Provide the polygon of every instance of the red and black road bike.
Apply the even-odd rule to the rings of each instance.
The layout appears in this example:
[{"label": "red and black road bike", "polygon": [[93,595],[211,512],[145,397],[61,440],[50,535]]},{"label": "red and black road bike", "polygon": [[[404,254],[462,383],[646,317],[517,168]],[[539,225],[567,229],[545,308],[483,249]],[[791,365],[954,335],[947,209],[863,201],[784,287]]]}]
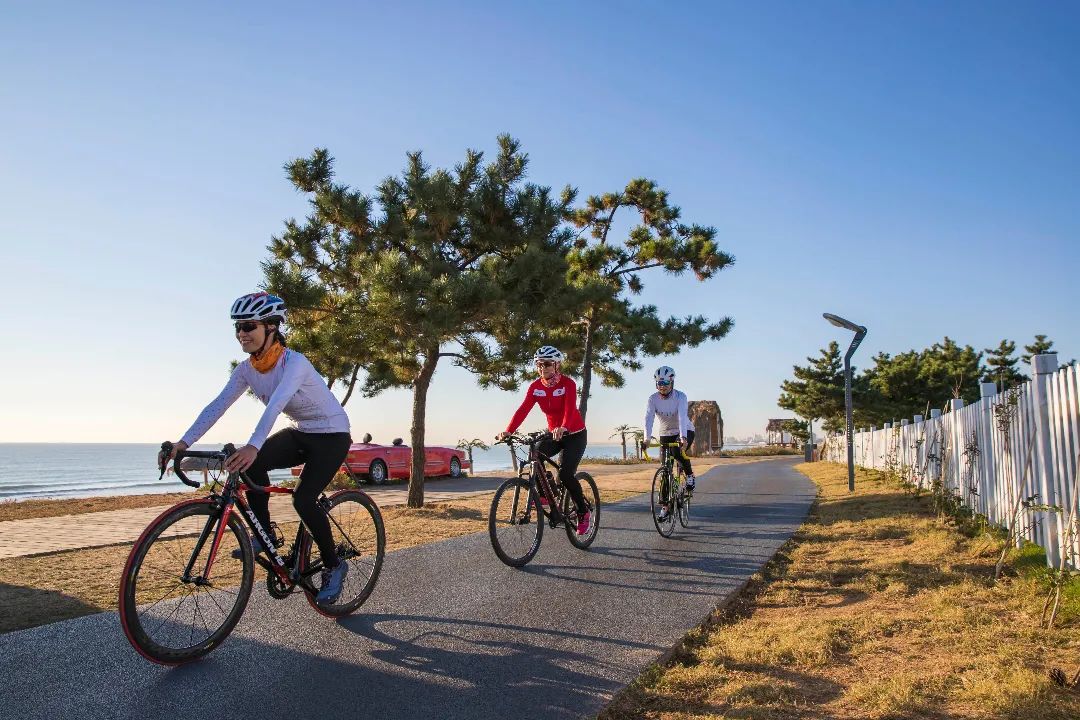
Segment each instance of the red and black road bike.
[{"label": "red and black road bike", "polygon": [[[567,490],[558,479],[559,463],[538,450],[539,443],[552,439],[551,432],[537,432],[525,435],[513,433],[500,442],[508,445],[513,453],[515,446],[528,446],[528,457],[520,460],[514,455],[519,476],[506,481],[495,491],[489,515],[489,536],[495,553],[502,562],[513,567],[521,567],[528,563],[539,550],[545,523],[555,528],[562,524],[572,545],[583,550],[588,548],[595,539],[599,528],[600,514],[600,497],[595,481],[587,472],[581,471],[574,475],[580,481],[590,519],[587,532],[578,535],[578,514]],[[544,465],[550,465],[555,471],[548,470]]]},{"label": "red and black road bike", "polygon": [[[274,522],[269,529],[259,523],[245,498],[248,492],[291,494],[290,488],[256,486],[242,473],[229,473],[223,482],[213,481],[208,497],[181,502],[162,513],[143,532],[131,550],[120,581],[119,610],[123,631],[135,649],[147,659],[164,665],[177,665],[200,658],[222,643],[237,624],[251,595],[256,563],[266,571],[266,587],[272,598],[283,599],[299,588],[316,611],[331,618],[347,615],[364,603],[375,587],[385,555],[385,530],[377,503],[360,490],[343,490],[319,497],[318,506],[328,516],[338,559],[350,565],[341,595],[332,603],[320,604],[315,601],[319,588],[312,582],[324,568],[319,552],[303,523],[298,522],[292,545],[284,550],[284,539]],[[174,459],[175,474],[186,485],[198,488],[202,485],[186,476],[183,465],[185,458],[199,458],[220,475],[225,460],[236,450],[231,444],[218,451],[181,450]],[[260,538],[268,553],[254,553],[249,532]],[[161,444],[166,459],[173,448],[170,442]]]}]

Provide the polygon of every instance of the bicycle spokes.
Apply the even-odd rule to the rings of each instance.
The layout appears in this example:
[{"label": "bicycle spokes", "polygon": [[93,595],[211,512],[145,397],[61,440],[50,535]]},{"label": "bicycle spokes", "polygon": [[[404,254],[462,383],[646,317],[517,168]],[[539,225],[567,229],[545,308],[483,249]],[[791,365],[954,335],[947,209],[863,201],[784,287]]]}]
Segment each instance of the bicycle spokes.
[{"label": "bicycle spokes", "polygon": [[[218,537],[220,511],[207,502],[179,506],[161,517],[133,549],[121,585],[121,619],[130,640],[146,656],[159,662],[180,663],[206,653],[225,637],[239,618],[250,592],[252,575],[250,564],[245,562],[246,533],[235,519],[227,521]],[[214,540],[218,540],[216,554],[210,563]]]}]

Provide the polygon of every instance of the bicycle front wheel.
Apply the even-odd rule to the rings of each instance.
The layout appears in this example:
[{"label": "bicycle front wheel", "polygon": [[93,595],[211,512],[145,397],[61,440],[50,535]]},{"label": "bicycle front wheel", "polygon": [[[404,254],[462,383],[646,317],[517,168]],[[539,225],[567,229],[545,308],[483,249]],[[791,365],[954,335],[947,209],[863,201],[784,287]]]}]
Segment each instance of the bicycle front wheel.
[{"label": "bicycle front wheel", "polygon": [[[252,586],[254,562],[250,540],[237,515],[232,512],[222,528],[222,510],[209,500],[193,500],[170,508],[151,523],[133,546],[124,569],[119,588],[119,609],[122,628],[133,647],[148,660],[165,665],[177,665],[197,659],[217,647],[235,627],[249,599]],[[231,556],[237,548],[239,557]]]},{"label": "bicycle front wheel", "polygon": [[672,535],[676,520],[672,489],[673,481],[662,466],[654,475],[650,500],[652,517],[655,526],[660,535],[666,538]]},{"label": "bicycle front wheel", "polygon": [[678,518],[680,523],[683,528],[689,528],[691,496],[686,490],[685,485],[681,485],[679,489],[678,512]]},{"label": "bicycle front wheel", "polygon": [[[327,498],[327,512],[334,546],[339,561],[349,565],[341,593],[334,603],[318,604],[311,593],[305,592],[308,601],[318,612],[331,617],[340,617],[352,613],[363,604],[373,591],[380,573],[385,553],[385,533],[383,519],[376,503],[360,490],[342,490]],[[301,549],[301,573],[311,578],[322,569],[322,563],[312,558],[312,553],[318,554],[310,534],[305,531]]]},{"label": "bicycle front wheel", "polygon": [[529,482],[521,478],[513,478],[506,481],[497,489],[493,498],[488,520],[489,535],[493,549],[500,560],[507,565],[519,568],[528,563],[538,551],[544,530],[544,515],[539,505],[539,501]]},{"label": "bicycle front wheel", "polygon": [[574,476],[580,482],[589,516],[589,525],[587,531],[582,534],[578,534],[579,517],[569,492],[564,492],[562,507],[563,516],[566,520],[565,529],[569,540],[574,547],[584,550],[590,546],[597,536],[600,518],[600,500],[598,488],[594,480],[587,472],[581,471]]}]

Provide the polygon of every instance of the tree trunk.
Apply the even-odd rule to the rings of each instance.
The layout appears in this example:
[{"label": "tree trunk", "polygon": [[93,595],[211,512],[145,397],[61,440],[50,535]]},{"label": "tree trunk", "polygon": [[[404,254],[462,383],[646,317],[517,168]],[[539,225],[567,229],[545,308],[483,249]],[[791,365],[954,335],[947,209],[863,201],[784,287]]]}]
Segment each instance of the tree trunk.
[{"label": "tree trunk", "polygon": [[626,437],[625,438],[626,433],[621,433],[622,449],[622,460],[625,461],[627,460],[627,456]]},{"label": "tree trunk", "polygon": [[586,418],[591,385],[592,373],[593,337],[592,332],[593,328],[592,324],[591,313],[585,322],[586,333],[582,372],[581,395],[579,403],[579,411],[584,422]]},{"label": "tree trunk", "polygon": [[470,474],[475,474],[474,466],[473,461],[473,447],[469,445],[468,452],[468,456],[470,468]]},{"label": "tree trunk", "polygon": [[424,484],[426,457],[424,446],[425,438],[426,399],[431,380],[437,365],[439,355],[437,346],[433,351],[427,353],[419,374],[413,383],[413,421],[410,438],[411,446],[411,467],[408,493],[407,506],[413,508],[422,508],[424,503]]}]

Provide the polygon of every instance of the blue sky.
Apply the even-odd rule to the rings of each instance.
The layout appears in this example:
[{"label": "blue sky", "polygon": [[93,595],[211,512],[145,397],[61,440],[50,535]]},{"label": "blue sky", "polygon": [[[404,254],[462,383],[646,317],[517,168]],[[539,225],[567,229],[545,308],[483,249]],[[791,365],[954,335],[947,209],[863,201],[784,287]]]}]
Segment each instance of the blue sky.
[{"label": "blue sky", "polygon": [[[282,164],[319,146],[330,148],[342,181],[366,191],[403,166],[406,150],[422,149],[434,165],[453,165],[469,146],[491,152],[501,131],[518,137],[531,157],[531,180],[558,187],[571,182],[584,194],[618,190],[632,177],[649,176],[668,189],[688,220],[717,227],[720,244],[737,262],[708,283],[648,275],[643,299],[667,313],[734,317],[729,338],[666,359],[691,397],[718,400],[731,435],[761,432],[767,418],[789,415],[775,407],[779,384],[796,364],[838,335],[821,317],[823,310],[845,315],[871,328],[857,359],[928,345],[946,334],[980,349],[1042,332],[1055,339],[1063,360],[1080,356],[1074,292],[1080,230],[1080,6],[1073,3],[318,3],[186,4],[171,6],[39,2],[7,4],[0,30],[0,256],[6,296],[0,369],[5,379],[0,441],[153,441],[177,437],[225,381],[229,359],[240,357],[225,313],[233,298],[259,284],[266,243],[306,203],[285,180]],[[429,397],[429,440],[440,442],[497,433],[516,406],[520,394],[479,390],[469,375],[449,367],[439,370]],[[632,374],[623,390],[598,389],[590,405],[591,438],[600,441],[617,423],[640,423],[652,371]],[[411,409],[407,390],[348,403],[355,435],[407,436]],[[246,438],[262,407],[245,397],[206,439],[216,442]]]}]

